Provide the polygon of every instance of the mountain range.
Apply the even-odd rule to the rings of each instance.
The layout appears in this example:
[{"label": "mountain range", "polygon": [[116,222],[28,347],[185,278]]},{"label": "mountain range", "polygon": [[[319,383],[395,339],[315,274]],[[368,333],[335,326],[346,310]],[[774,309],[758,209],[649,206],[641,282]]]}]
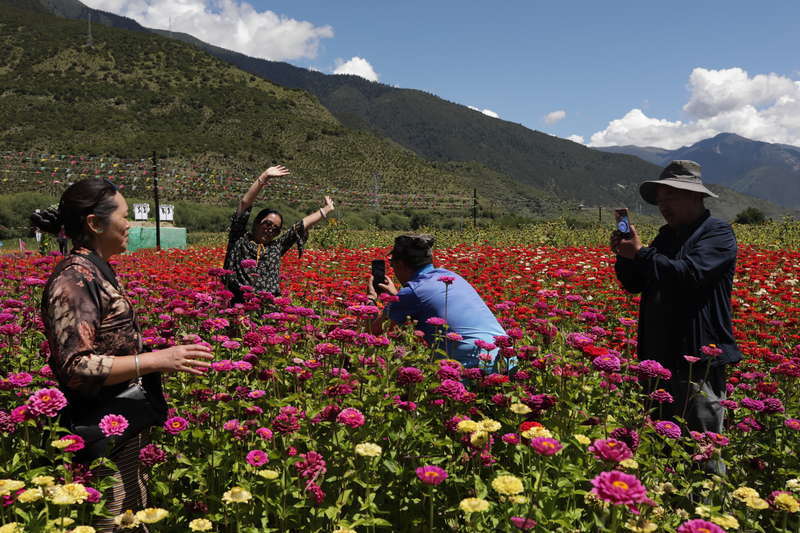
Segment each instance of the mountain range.
[{"label": "mountain range", "polygon": [[737,191],[767,200],[783,206],[795,209],[800,208],[800,147],[756,141],[729,133],[721,133],[712,138],[700,141],[690,146],[671,150],[654,147],[620,146],[597,148],[602,151],[633,155],[662,167],[671,160],[689,159],[701,163],[704,180],[729,187]]},{"label": "mountain range", "polygon": [[[243,116],[252,116],[270,124],[237,132],[233,123],[212,131],[200,130],[196,138],[185,139],[171,131],[148,132],[150,125],[138,120],[136,137],[117,136],[110,139],[97,119],[88,130],[101,128],[72,147],[141,152],[155,142],[185,156],[223,149],[252,161],[263,138],[274,156],[286,161],[286,155],[307,163],[308,171],[330,171],[331,164],[320,165],[301,143],[293,142],[291,149],[271,132],[289,130],[312,145],[321,137],[327,139],[328,149],[343,144],[353,149],[353,143],[382,146],[378,152],[395,150],[394,159],[406,149],[420,157],[412,163],[409,155],[402,155],[405,166],[424,168],[430,179],[441,180],[447,190],[474,188],[511,211],[541,214],[557,205],[626,205],[640,212],[655,214],[654,209],[640,201],[637,184],[644,178],[658,175],[658,165],[626,153],[611,153],[597,150],[483,114],[422,91],[397,88],[348,75],[329,75],[282,63],[253,58],[201,42],[189,35],[144,28],[130,19],[92,9],[75,0],[1,0],[1,4],[85,21],[71,27],[73,56],[82,31],[87,32],[86,18],[106,26],[180,40],[233,66],[257,77],[238,80],[246,86],[258,85],[256,78],[270,81],[261,90],[281,96],[271,110],[299,105],[324,123],[305,124],[294,108],[280,117],[258,117],[258,98],[244,97],[251,105],[233,106]],[[123,83],[126,76],[146,74],[136,87],[142,90],[151,89],[152,95],[140,95],[138,110],[145,112],[148,97],[160,112],[186,107],[204,113],[215,106],[212,100],[219,96],[225,105],[235,101],[214,76],[223,72],[220,65],[205,73],[183,61],[209,62],[180,48],[160,46],[159,54],[180,52],[181,59],[168,60],[169,67],[182,71],[186,82],[183,91],[204,91],[198,81],[210,82],[223,93],[206,94],[199,102],[191,93],[176,94],[173,86],[166,94],[160,80],[171,73],[163,71],[166,58],[145,58],[148,67],[138,64],[119,74],[116,64],[99,80],[93,75],[91,88],[77,78],[68,98],[55,97],[65,115],[69,102],[89,98],[85,90],[109,93],[102,83]],[[773,204],[725,189],[722,200],[715,203],[715,211],[728,219],[747,206],[757,207],[772,217],[786,212]],[[19,147],[26,142],[38,146],[53,144],[53,131],[38,136],[0,133],[0,141]],[[110,48],[115,45],[95,23],[95,39]],[[61,65],[60,76],[76,74],[70,65]],[[302,90],[314,96],[309,100],[301,95],[283,88]],[[187,131],[198,132],[197,123],[187,119]],[[60,62],[65,62],[64,51],[51,50]],[[65,147],[67,131],[63,130],[59,143]],[[226,138],[219,141],[210,138],[224,131]],[[27,116],[22,112],[14,117],[24,122]],[[313,109],[316,99],[325,109]],[[362,160],[375,161],[376,152]],[[187,69],[197,80],[185,78]],[[412,183],[401,180],[398,185],[408,187]],[[103,98],[106,113],[109,94]],[[345,162],[340,170],[352,171]],[[136,122],[139,117],[129,114],[128,118]],[[357,172],[370,172],[362,165]],[[117,102],[115,110],[127,107]],[[14,87],[13,79],[3,85]],[[57,91],[51,82],[48,91]]]}]

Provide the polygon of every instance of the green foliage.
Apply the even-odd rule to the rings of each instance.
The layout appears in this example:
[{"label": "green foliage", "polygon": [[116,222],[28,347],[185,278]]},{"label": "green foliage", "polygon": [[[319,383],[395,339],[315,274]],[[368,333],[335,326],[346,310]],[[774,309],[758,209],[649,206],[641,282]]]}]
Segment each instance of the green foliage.
[{"label": "green foliage", "polygon": [[748,207],[736,215],[735,222],[739,224],[760,224],[764,223],[766,218],[764,213],[760,210],[756,208],[752,207]]},{"label": "green foliage", "polygon": [[15,237],[24,237],[30,233],[30,227],[29,218],[35,209],[41,209],[46,208],[58,201],[55,197],[40,193],[29,192],[6,195],[0,195],[0,240]]}]

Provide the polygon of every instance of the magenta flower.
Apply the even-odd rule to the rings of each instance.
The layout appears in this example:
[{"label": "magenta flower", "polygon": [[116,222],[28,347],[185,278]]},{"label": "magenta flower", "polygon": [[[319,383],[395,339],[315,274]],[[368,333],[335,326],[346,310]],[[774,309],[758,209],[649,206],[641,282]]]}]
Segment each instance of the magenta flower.
[{"label": "magenta flower", "polygon": [[784,425],[788,428],[796,431],[800,431],[800,420],[792,418],[790,418],[785,420]]},{"label": "magenta flower", "polygon": [[257,429],[255,433],[261,438],[265,440],[271,440],[273,437],[273,433],[271,429],[264,427],[260,427],[262,428]]},{"label": "magenta flower", "polygon": [[671,379],[672,375],[671,371],[667,369],[662,365],[656,361],[652,360],[642,360],[639,364],[630,366],[631,371],[642,376],[650,378]]},{"label": "magenta flower", "polygon": [[512,525],[516,528],[524,531],[532,529],[537,525],[537,522],[532,519],[516,516],[514,516],[509,519]]},{"label": "magenta flower", "polygon": [[633,453],[626,443],[612,438],[608,439],[596,439],[588,449],[597,459],[605,461],[619,462],[632,457]]},{"label": "magenta flower", "polygon": [[84,487],[88,494],[86,501],[90,503],[98,503],[102,498],[102,493],[94,488],[85,485]]},{"label": "magenta flower", "polygon": [[7,378],[10,383],[16,387],[25,387],[32,382],[33,378],[30,373],[24,372],[18,373],[9,373]]},{"label": "magenta flower", "polygon": [[246,456],[246,460],[251,466],[258,467],[262,466],[269,462],[269,458],[267,454],[261,450],[257,449],[255,450],[251,450]]},{"label": "magenta flower", "polygon": [[545,437],[537,437],[532,439],[529,444],[534,450],[537,453],[544,456],[552,456],[559,452],[564,446],[556,439]]},{"label": "magenta flower", "polygon": [[436,279],[446,285],[450,285],[454,282],[456,278],[453,276],[450,276],[444,275],[439,277]]},{"label": "magenta flower", "polygon": [[439,467],[431,465],[416,468],[416,474],[419,480],[424,483],[430,485],[440,485],[448,476],[447,472],[443,469]]},{"label": "magenta flower", "polygon": [[301,477],[308,480],[313,480],[327,471],[326,462],[321,454],[314,451],[310,451],[305,454],[299,454],[303,461],[297,461],[294,465]]},{"label": "magenta flower", "polygon": [[365,422],[365,417],[358,409],[352,408],[345,408],[337,416],[337,422],[338,422],[351,428],[356,428],[362,426]]},{"label": "magenta flower", "polygon": [[100,421],[99,426],[102,432],[106,437],[115,436],[119,436],[123,434],[127,428],[129,424],[128,420],[123,416],[115,414],[110,414],[103,417]]},{"label": "magenta flower", "polygon": [[316,345],[314,349],[315,353],[322,356],[331,355],[336,355],[341,353],[341,349],[337,346],[331,343],[321,343]]},{"label": "magenta flower", "polygon": [[649,394],[650,398],[659,403],[673,403],[674,399],[672,395],[668,392],[663,389],[658,389]]},{"label": "magenta flower", "polygon": [[396,381],[401,386],[417,383],[424,381],[424,375],[422,371],[415,367],[403,367],[398,370]]},{"label": "magenta flower", "polygon": [[187,420],[179,416],[175,416],[168,419],[164,422],[164,429],[172,435],[176,435],[181,432],[187,429],[189,425]]},{"label": "magenta flower", "polygon": [[765,409],[765,405],[763,401],[754,399],[748,397],[744,397],[740,402],[741,406],[748,409],[756,412],[760,412]]},{"label": "magenta flower", "polygon": [[723,350],[719,348],[716,345],[712,344],[711,345],[703,346],[701,348],[701,352],[705,355],[709,357],[713,358],[717,357],[723,353]]},{"label": "magenta flower", "polygon": [[673,439],[679,439],[682,434],[681,428],[673,422],[669,421],[658,421],[654,427],[656,432],[665,437]]},{"label": "magenta flower", "polygon": [[691,364],[697,363],[700,359],[699,357],[687,355],[683,355],[684,359]]},{"label": "magenta flower", "polygon": [[683,523],[676,531],[679,533],[726,533],[724,529],[713,523],[700,519],[694,519]]},{"label": "magenta flower", "polygon": [[442,326],[446,324],[446,323],[445,319],[438,317],[431,317],[426,320],[427,324],[435,326]]},{"label": "magenta flower", "polygon": [[75,452],[79,451],[85,447],[85,441],[81,436],[73,434],[63,436],[60,440],[72,440],[73,442],[62,451],[69,452]]},{"label": "magenta flower", "polygon": [[455,332],[448,332],[445,336],[447,339],[453,341],[458,342],[463,340],[463,336]]},{"label": "magenta flower", "polygon": [[593,359],[592,364],[594,368],[600,371],[611,372],[615,372],[619,371],[621,366],[620,359],[615,356],[609,354],[597,357]]},{"label": "magenta flower", "polygon": [[142,464],[149,467],[166,461],[167,456],[163,449],[152,443],[144,446],[139,452],[139,459]]},{"label": "magenta flower", "polygon": [[67,406],[67,402],[66,398],[61,391],[55,388],[41,389],[32,394],[28,399],[29,411],[36,415],[42,415],[50,417],[56,416],[60,410]]},{"label": "magenta flower", "polygon": [[257,261],[252,259],[244,259],[240,261],[240,266],[241,264],[242,268],[249,269],[255,268],[257,265]]},{"label": "magenta flower", "polygon": [[593,488],[591,492],[600,499],[615,505],[631,505],[639,503],[649,503],[645,488],[635,476],[614,470],[609,472],[602,472],[591,481]]}]

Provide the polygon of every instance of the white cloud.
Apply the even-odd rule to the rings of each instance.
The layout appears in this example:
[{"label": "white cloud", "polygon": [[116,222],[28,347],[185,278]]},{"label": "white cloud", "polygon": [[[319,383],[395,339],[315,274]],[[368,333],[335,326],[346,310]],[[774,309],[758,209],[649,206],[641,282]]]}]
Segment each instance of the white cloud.
[{"label": "white cloud", "polygon": [[673,149],[688,145],[723,132],[735,133],[751,139],[768,142],[800,145],[800,82],[775,74],[761,74],[750,77],[747,72],[739,68],[716,70],[695,68],[689,78],[690,97],[683,110],[690,117],[684,121],[671,121],[647,116],[641,109],[633,109],[621,118],[612,120],[604,130],[594,133],[590,139],[589,146],[631,145],[652,146]]},{"label": "white cloud", "polygon": [[551,125],[556,123],[562,120],[566,117],[566,111],[562,110],[557,110],[549,113],[545,115],[544,119],[546,123]]},{"label": "white cloud", "polygon": [[584,137],[579,135],[573,134],[567,137],[568,140],[581,144],[585,144]]},{"label": "white cloud", "polygon": [[499,114],[490,109],[481,109],[477,107],[473,106],[467,106],[468,108],[493,118],[500,118]]},{"label": "white cloud", "polygon": [[85,5],[131,18],[144,26],[190,34],[206,42],[255,57],[273,60],[286,60],[316,57],[321,39],[333,37],[334,33],[332,26],[316,26],[310,22],[295,20],[268,10],[258,11],[249,3],[236,0],[84,0]]},{"label": "white cloud", "polygon": [[375,71],[370,63],[366,59],[356,56],[345,62],[340,59],[337,60],[337,67],[334,69],[333,74],[347,74],[359,76],[373,82],[377,82],[380,76]]}]

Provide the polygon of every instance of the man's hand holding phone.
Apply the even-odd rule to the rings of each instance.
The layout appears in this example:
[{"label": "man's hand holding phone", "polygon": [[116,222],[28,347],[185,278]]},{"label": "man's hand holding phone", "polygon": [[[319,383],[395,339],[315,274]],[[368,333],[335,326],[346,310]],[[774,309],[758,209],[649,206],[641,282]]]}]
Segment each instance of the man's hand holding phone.
[{"label": "man's hand holding phone", "polygon": [[642,248],[642,244],[638,234],[635,228],[630,222],[627,209],[625,208],[615,209],[616,228],[611,236],[610,245],[612,251],[622,257],[629,259],[633,259],[640,248]]}]

